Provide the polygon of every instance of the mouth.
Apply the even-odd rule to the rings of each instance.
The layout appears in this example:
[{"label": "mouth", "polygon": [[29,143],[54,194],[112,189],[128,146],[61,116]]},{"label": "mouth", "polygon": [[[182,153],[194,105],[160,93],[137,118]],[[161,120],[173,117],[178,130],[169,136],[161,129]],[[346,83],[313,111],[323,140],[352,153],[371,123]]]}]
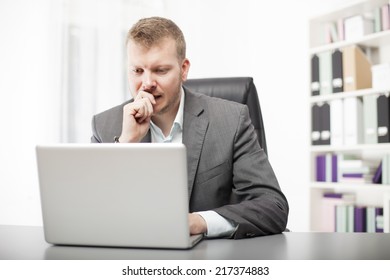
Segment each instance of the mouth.
[{"label": "mouth", "polygon": [[162,98],[162,95],[153,95],[156,102]]}]

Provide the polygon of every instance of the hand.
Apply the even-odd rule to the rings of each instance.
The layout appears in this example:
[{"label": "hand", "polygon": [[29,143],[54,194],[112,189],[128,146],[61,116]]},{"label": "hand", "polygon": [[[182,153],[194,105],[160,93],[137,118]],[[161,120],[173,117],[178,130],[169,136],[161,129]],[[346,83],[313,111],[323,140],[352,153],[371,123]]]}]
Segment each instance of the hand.
[{"label": "hand", "polygon": [[207,225],[205,221],[201,215],[194,213],[190,213],[189,216],[189,224],[190,234],[192,235],[206,233],[207,231]]},{"label": "hand", "polygon": [[153,113],[153,107],[156,103],[153,95],[145,91],[140,91],[135,98],[134,101],[124,106],[123,111],[123,115],[122,132],[118,142],[123,143],[135,143],[140,142],[149,130],[151,117]]}]

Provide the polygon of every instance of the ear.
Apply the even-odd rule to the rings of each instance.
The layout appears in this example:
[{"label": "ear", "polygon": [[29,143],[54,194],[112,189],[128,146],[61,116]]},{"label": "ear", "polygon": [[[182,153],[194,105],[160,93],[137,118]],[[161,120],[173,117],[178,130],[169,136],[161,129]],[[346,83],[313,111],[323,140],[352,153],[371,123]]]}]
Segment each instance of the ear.
[{"label": "ear", "polygon": [[182,82],[186,81],[187,79],[188,74],[190,66],[190,62],[187,58],[185,59],[184,59],[181,65],[181,76]]}]

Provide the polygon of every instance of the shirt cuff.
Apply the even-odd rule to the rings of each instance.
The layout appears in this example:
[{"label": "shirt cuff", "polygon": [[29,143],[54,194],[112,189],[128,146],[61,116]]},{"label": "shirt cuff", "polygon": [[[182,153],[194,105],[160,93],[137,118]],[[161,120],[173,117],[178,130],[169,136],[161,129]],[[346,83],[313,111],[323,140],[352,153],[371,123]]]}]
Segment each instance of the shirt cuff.
[{"label": "shirt cuff", "polygon": [[210,238],[225,237],[227,237],[231,235],[236,230],[236,226],[231,222],[226,219],[214,211],[201,211],[195,213],[199,214],[206,221],[207,227],[207,232],[205,235]]}]

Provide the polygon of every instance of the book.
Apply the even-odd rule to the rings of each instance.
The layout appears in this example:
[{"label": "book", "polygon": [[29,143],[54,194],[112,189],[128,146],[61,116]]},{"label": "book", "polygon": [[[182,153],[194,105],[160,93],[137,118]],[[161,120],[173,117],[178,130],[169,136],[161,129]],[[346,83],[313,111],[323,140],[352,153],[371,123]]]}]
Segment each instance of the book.
[{"label": "book", "polygon": [[318,182],[337,182],[338,180],[338,156],[339,155],[329,153],[325,154],[317,155],[315,159],[316,172],[315,176],[315,180]]},{"label": "book", "polygon": [[352,204],[347,204],[343,205],[336,205],[336,232],[354,232],[354,205]]},{"label": "book", "polygon": [[354,213],[355,205],[348,205],[347,208],[347,232],[354,232],[355,217],[353,216],[355,215]]},{"label": "book", "polygon": [[383,215],[380,215],[376,216],[376,232],[384,232],[384,219]]},{"label": "book", "polygon": [[390,184],[390,158],[389,154],[386,154],[382,156],[382,175],[382,184],[386,185],[389,184]]},{"label": "book", "polygon": [[381,161],[375,172],[375,173],[372,179],[372,183],[375,184],[381,184],[382,182],[382,161]]},{"label": "book", "polygon": [[335,232],[347,232],[348,222],[348,210],[347,205],[336,205],[336,217],[335,228]]},{"label": "book", "polygon": [[345,36],[344,32],[345,34],[344,27],[344,18],[339,18],[337,21],[337,30],[339,37],[339,41],[341,41],[345,40]]},{"label": "book", "polygon": [[316,181],[319,182],[325,182],[326,180],[326,155],[317,155],[316,158]]},{"label": "book", "polygon": [[366,232],[366,207],[364,206],[359,206],[355,205],[354,210],[354,232]]},{"label": "book", "polygon": [[334,193],[324,193],[322,198],[321,205],[321,231],[326,232],[336,232],[336,206],[341,205],[353,205],[355,201],[355,194],[351,193]]},{"label": "book", "polygon": [[338,182],[338,172],[339,174],[338,167],[338,155],[334,154],[332,155],[331,156],[331,165],[332,171],[331,178],[331,182]]},{"label": "book", "polygon": [[339,153],[334,155],[335,159],[333,159],[332,168],[336,168],[338,171],[331,171],[337,174],[337,178],[336,182],[357,183],[371,183],[380,163],[380,161],[376,158],[360,158],[359,156],[350,154]]},{"label": "book", "polygon": [[333,43],[339,41],[340,38],[338,32],[337,22],[328,22],[325,27],[326,28],[326,32],[327,36],[326,37],[326,43]]},{"label": "book", "polygon": [[382,8],[380,7],[376,7],[374,10],[374,32],[378,32],[382,31]]},{"label": "book", "polygon": [[381,207],[375,207],[375,232],[383,232],[383,208]]},{"label": "book", "polygon": [[389,233],[390,233],[390,194],[389,192],[385,192],[387,193],[384,193],[383,204],[384,205],[383,210],[383,218],[384,216],[383,225],[384,231],[382,232]]},{"label": "book", "polygon": [[366,212],[366,232],[371,233],[377,232],[376,231],[376,218],[375,207],[371,206],[368,206]]}]

